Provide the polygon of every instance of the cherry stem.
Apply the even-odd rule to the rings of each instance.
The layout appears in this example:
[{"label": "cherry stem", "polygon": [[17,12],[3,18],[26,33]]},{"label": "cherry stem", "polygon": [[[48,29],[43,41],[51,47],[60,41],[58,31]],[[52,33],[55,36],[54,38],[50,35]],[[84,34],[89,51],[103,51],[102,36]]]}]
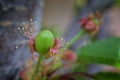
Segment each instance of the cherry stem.
[{"label": "cherry stem", "polygon": [[74,36],[68,43],[69,44],[66,44],[65,48],[66,48],[70,47],[73,43],[86,33],[86,31],[82,29],[81,30],[81,31]]},{"label": "cherry stem", "polygon": [[39,71],[40,63],[43,58],[43,56],[41,54],[38,59],[34,73],[31,79],[32,80],[34,80],[34,78],[37,74]]}]

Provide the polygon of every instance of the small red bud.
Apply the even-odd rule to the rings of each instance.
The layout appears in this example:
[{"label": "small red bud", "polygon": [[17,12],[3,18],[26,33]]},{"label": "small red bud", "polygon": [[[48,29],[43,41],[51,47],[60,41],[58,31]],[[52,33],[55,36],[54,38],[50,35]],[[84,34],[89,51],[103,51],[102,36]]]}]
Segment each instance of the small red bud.
[{"label": "small red bud", "polygon": [[50,48],[46,55],[46,58],[48,58],[57,54],[59,50],[62,46],[61,44],[63,43],[60,38],[55,38],[54,40],[54,44],[52,48]]},{"label": "small red bud", "polygon": [[74,51],[68,50],[63,53],[61,58],[63,58],[61,59],[67,61],[72,62],[76,61],[77,58],[75,53],[73,52]]},{"label": "small red bud", "polygon": [[34,40],[32,39],[28,41],[28,45],[30,49],[30,50],[33,54],[35,51],[34,44]]},{"label": "small red bud", "polygon": [[91,12],[88,16],[87,18],[83,18],[80,20],[79,21],[79,22],[81,26],[84,30],[92,35],[94,35],[98,32],[101,21],[101,14],[98,12],[97,12],[94,14]]},{"label": "small red bud", "polygon": [[83,18],[79,21],[81,26],[83,26],[89,21],[88,18]]},{"label": "small red bud", "polygon": [[94,23],[92,22],[94,21],[88,21],[88,22],[84,27],[85,30],[89,32],[93,31],[95,28],[96,27]]}]

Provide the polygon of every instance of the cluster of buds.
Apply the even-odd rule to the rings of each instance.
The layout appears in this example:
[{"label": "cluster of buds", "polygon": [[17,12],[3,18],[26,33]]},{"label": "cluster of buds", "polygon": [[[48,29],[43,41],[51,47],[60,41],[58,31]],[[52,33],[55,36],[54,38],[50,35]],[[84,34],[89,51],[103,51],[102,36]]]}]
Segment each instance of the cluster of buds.
[{"label": "cluster of buds", "polygon": [[99,12],[94,13],[96,14],[90,13],[88,16],[88,17],[83,18],[79,20],[79,22],[81,26],[84,30],[92,35],[94,35],[98,32],[101,21],[101,16]]}]

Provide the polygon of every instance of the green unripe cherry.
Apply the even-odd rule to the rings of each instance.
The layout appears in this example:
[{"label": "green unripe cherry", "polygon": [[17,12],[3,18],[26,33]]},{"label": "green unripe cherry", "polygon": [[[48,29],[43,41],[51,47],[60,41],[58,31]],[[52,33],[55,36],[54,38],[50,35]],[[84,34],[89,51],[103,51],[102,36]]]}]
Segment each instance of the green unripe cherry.
[{"label": "green unripe cherry", "polygon": [[47,53],[50,48],[54,45],[54,37],[52,33],[48,30],[44,30],[42,31],[36,36],[35,41],[35,49],[38,53],[43,54]]}]

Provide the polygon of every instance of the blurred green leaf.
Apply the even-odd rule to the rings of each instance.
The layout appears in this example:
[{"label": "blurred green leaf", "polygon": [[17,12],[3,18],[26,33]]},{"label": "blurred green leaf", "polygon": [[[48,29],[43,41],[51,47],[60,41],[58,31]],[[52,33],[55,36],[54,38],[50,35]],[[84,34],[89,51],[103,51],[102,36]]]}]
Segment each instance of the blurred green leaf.
[{"label": "blurred green leaf", "polygon": [[120,0],[114,0],[115,6],[116,4],[119,8],[120,6]]},{"label": "blurred green leaf", "polygon": [[88,68],[87,65],[83,64],[77,64],[73,66],[71,66],[70,71],[71,72],[83,72],[87,71]]},{"label": "blurred green leaf", "polygon": [[120,73],[106,72],[108,73],[102,72],[98,73],[94,76],[99,80],[120,80]]},{"label": "blurred green leaf", "polygon": [[79,49],[77,53],[77,58],[78,62],[91,63],[101,64],[114,66],[117,67],[116,65],[120,64],[120,38],[111,38],[107,39],[95,42],[91,44],[86,46]]}]

